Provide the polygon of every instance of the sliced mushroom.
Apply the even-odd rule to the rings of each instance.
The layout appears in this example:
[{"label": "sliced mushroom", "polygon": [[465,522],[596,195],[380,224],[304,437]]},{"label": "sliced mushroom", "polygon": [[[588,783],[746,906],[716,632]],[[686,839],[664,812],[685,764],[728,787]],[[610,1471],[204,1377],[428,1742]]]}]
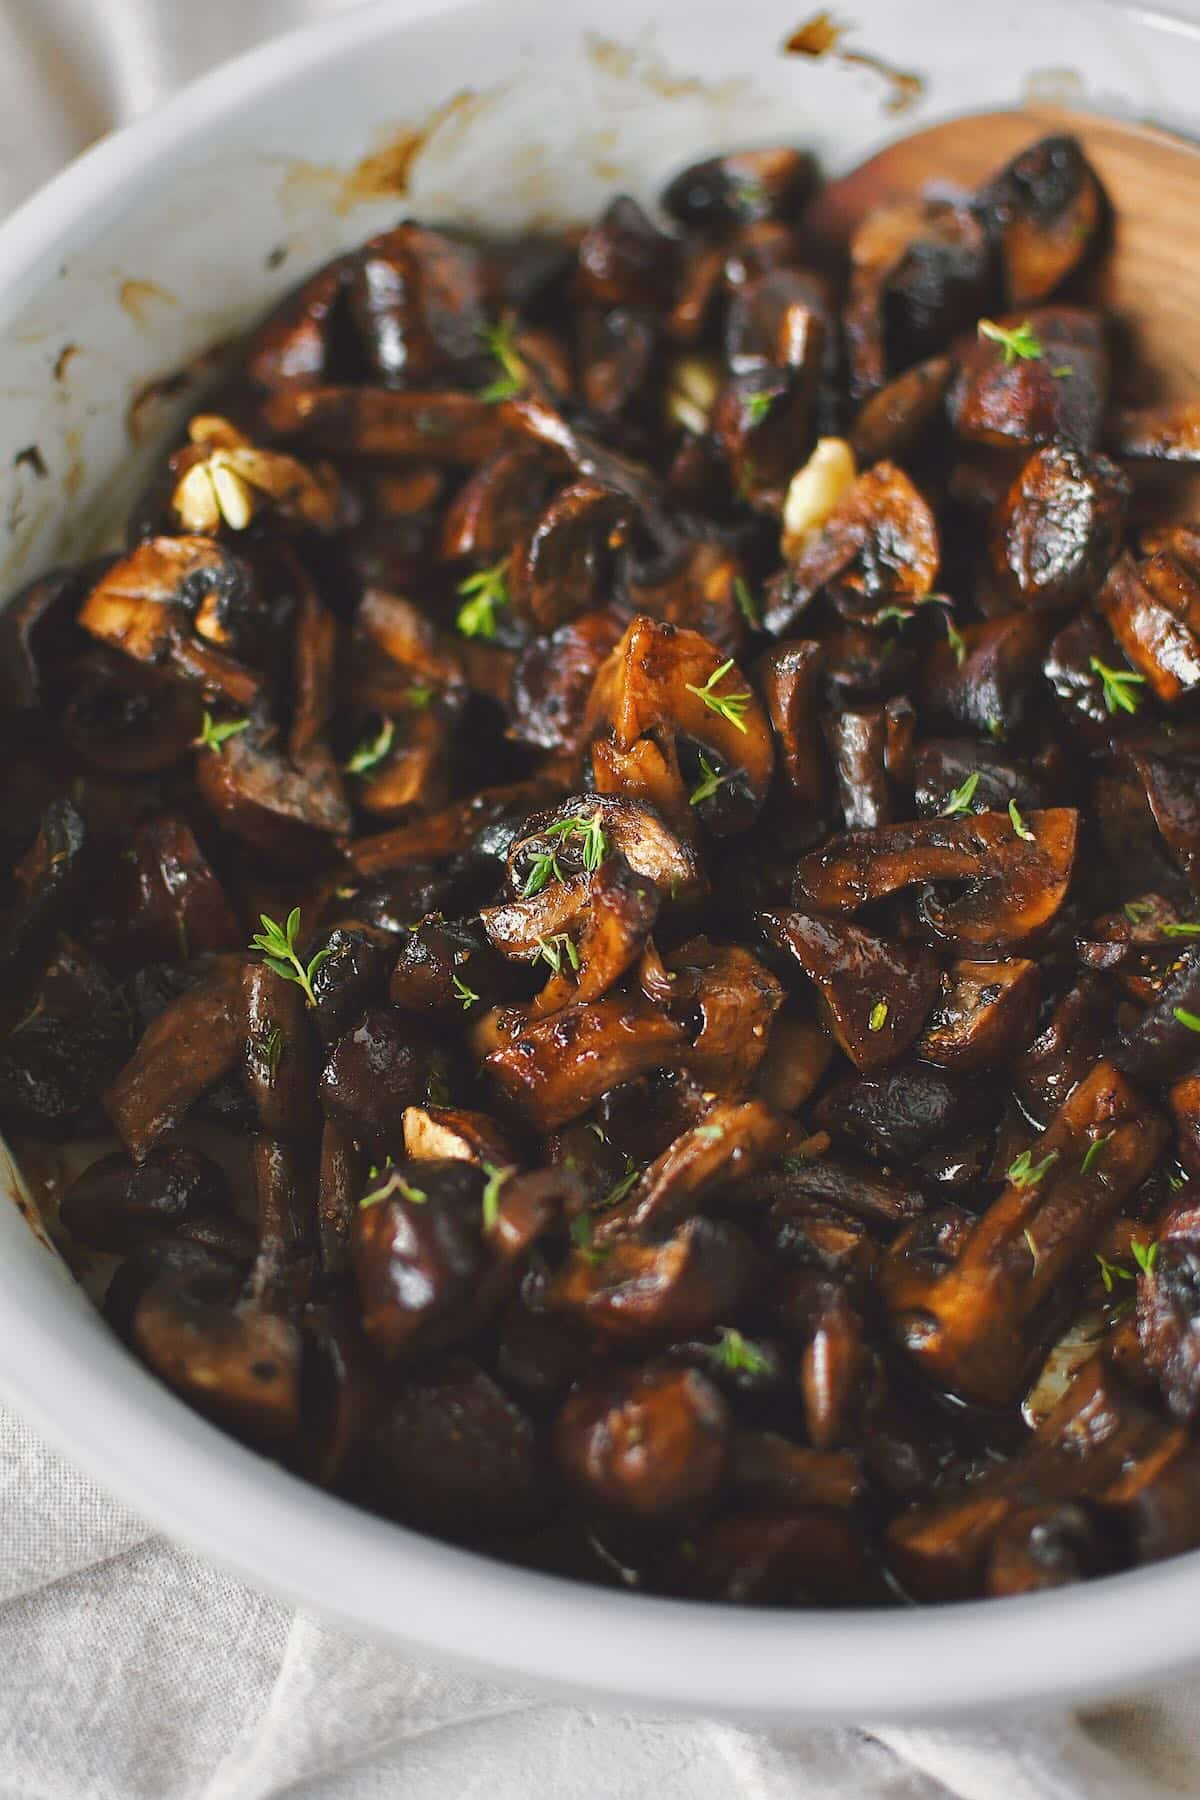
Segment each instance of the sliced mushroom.
[{"label": "sliced mushroom", "polygon": [[1171,705],[1200,688],[1200,578],[1168,551],[1161,551],[1137,564],[1126,552],[1113,565],[1096,603],[1125,655],[1161,701]]},{"label": "sliced mushroom", "polygon": [[1090,253],[1100,235],[1107,215],[1106,197],[1097,176],[1074,136],[1051,135],[1026,148],[980,190],[973,203],[998,241],[1006,302],[1011,307],[1039,305],[1052,296]]},{"label": "sliced mushroom", "polygon": [[578,248],[575,290],[578,299],[595,306],[623,306],[657,312],[668,308],[675,289],[678,242],[657,229],[635,200],[620,194],[584,236]]},{"label": "sliced mushroom", "polygon": [[681,1134],[641,1176],[626,1199],[597,1218],[595,1237],[597,1245],[631,1233],[647,1236],[661,1235],[674,1229],[699,1208],[710,1191],[740,1176],[749,1176],[776,1158],[787,1140],[787,1123],[760,1100],[715,1103],[700,1122]]},{"label": "sliced mushroom", "polygon": [[853,394],[862,399],[884,385],[889,375],[941,348],[945,341],[977,318],[985,302],[991,274],[991,254],[985,231],[969,207],[946,199],[898,200],[870,212],[855,231],[850,244],[850,278],[844,320]]},{"label": "sliced mushroom", "polygon": [[217,755],[203,753],[197,761],[196,779],[199,792],[221,827],[261,855],[288,869],[303,869],[331,852],[333,837],[349,832],[353,821],[340,774],[327,748],[318,741],[300,756],[287,756],[253,725],[248,729],[228,738]]},{"label": "sliced mushroom", "polygon": [[849,1142],[862,1145],[889,1164],[911,1164],[929,1150],[953,1136],[968,1138],[992,1121],[1000,1098],[983,1086],[917,1062],[906,1062],[879,1072],[854,1074],[826,1091],[812,1115],[817,1126]]},{"label": "sliced mushroom", "polygon": [[962,348],[959,370],[952,386],[949,401],[951,416],[959,435],[972,443],[1010,449],[1060,441],[1084,453],[1097,447],[1107,406],[1109,370],[1103,323],[1097,313],[1061,306],[1005,316],[996,322],[999,332],[1013,333],[1028,328],[1038,353],[1012,358],[1001,341],[982,334]]},{"label": "sliced mushroom", "polygon": [[940,418],[954,369],[952,358],[939,354],[901,372],[867,399],[857,413],[849,438],[860,465],[866,466],[884,459],[906,459],[922,441],[927,431]]},{"label": "sliced mushroom", "polygon": [[674,1066],[687,1040],[682,1030],[666,1014],[636,999],[609,997],[589,1004],[566,1007],[548,1017],[522,1024],[485,1058],[484,1067],[501,1095],[540,1131],[553,1130],[583,1113],[609,1088],[650,1069]]},{"label": "sliced mushroom", "polygon": [[126,847],[110,865],[107,878],[99,892],[88,940],[110,966],[122,971],[152,962],[166,962],[241,948],[245,938],[222,887],[188,825],[181,818],[165,813],[135,828]]},{"label": "sliced mushroom", "polygon": [[1146,799],[1162,840],[1194,890],[1200,885],[1200,808],[1197,801],[1197,777],[1200,759],[1181,746],[1177,751],[1169,742],[1162,754],[1152,749],[1128,751],[1128,757],[1144,786]]},{"label": "sliced mushroom", "polygon": [[1039,448],[1024,465],[994,521],[990,546],[991,562],[1002,592],[1013,602],[1035,609],[1059,609],[1090,597],[1099,588],[1120,547],[1125,503],[1130,484],[1106,457],[1084,455],[1065,444]]},{"label": "sliced mushroom", "polygon": [[349,307],[374,376],[385,381],[410,387],[428,386],[481,358],[481,333],[486,323],[483,301],[483,278],[478,255],[465,240],[406,220],[394,229],[370,240],[356,256],[348,290]]},{"label": "sliced mushroom", "polygon": [[1040,684],[1048,628],[1032,611],[1020,610],[965,626],[952,641],[949,637],[929,650],[923,668],[919,696],[922,708],[939,725],[1014,739],[1028,727]]},{"label": "sliced mushroom", "polygon": [[777,781],[784,787],[779,810],[791,841],[803,846],[818,835],[825,820],[826,798],[817,704],[818,688],[824,660],[822,645],[813,640],[789,640],[767,650],[755,671],[778,746]]},{"label": "sliced mushroom", "polygon": [[510,595],[513,606],[544,632],[551,631],[595,607],[603,587],[609,553],[621,544],[629,514],[628,502],[623,496],[592,481],[580,481],[560,489],[513,556],[510,579]]},{"label": "sliced mushroom", "polygon": [[878,607],[906,599],[921,600],[931,591],[937,576],[940,552],[937,528],[929,506],[899,466],[883,460],[861,474],[837,502],[820,527],[804,538],[771,596],[764,614],[764,628],[776,637],[785,635],[821,589],[834,583]]},{"label": "sliced mushroom", "polygon": [[169,1003],[146,1029],[130,1062],[122,1069],[105,1096],[105,1105],[117,1132],[133,1159],[140,1162],[168,1129],[173,1127],[204,1090],[233,1067],[245,1038],[242,961],[231,958],[198,985]]},{"label": "sliced mushroom", "polygon": [[521,653],[512,672],[510,736],[525,746],[548,750],[575,750],[583,739],[585,715],[596,674],[621,637],[621,625],[608,610],[584,612],[545,636],[533,639]]},{"label": "sliced mushroom", "polygon": [[321,1127],[315,1108],[316,1074],[304,997],[295,982],[284,980],[262,962],[248,962],[243,969],[243,999],[245,1026],[242,1073],[243,1084],[256,1109],[259,1130],[271,1138],[289,1140],[311,1138]]},{"label": "sliced mushroom", "polygon": [[935,1000],[939,981],[937,965],[929,952],[904,944],[887,942],[847,922],[797,911],[759,913],[757,921],[772,941],[791,955],[816,987],[828,1026],[839,1045],[860,1070],[874,1069],[895,1060],[917,1037]]},{"label": "sliced mushroom", "polygon": [[921,917],[934,940],[962,950],[1012,947],[1031,938],[1054,918],[1066,897],[1073,866],[1078,816],[1072,808],[1055,808],[1029,814],[1020,836],[1009,814],[991,813],[923,821],[846,834],[806,857],[797,866],[793,892],[796,902],[846,914],[916,883],[968,882],[965,894],[943,906],[931,893],[922,900]]},{"label": "sliced mushroom", "polygon": [[402,1113],[407,1106],[425,1103],[431,1096],[431,1083],[445,1084],[449,1060],[425,1021],[394,1006],[370,1010],[333,1045],[319,1080],[320,1099],[327,1117],[347,1128],[375,1156],[384,1157],[399,1137]]},{"label": "sliced mushroom", "polygon": [[781,147],[728,153],[691,164],[675,175],[662,192],[661,203],[666,212],[687,229],[718,236],[762,219],[788,219],[796,213],[812,190],[816,172],[810,155],[792,148]]},{"label": "sliced mushroom", "polygon": [[941,995],[916,1045],[919,1055],[930,1063],[959,1072],[1002,1066],[1027,1047],[1035,1031],[1040,997],[1040,977],[1037,963],[1021,958],[1008,958],[990,962],[956,961],[942,974]]},{"label": "sliced mushroom", "polygon": [[118,1152],[99,1158],[71,1183],[62,1197],[60,1219],[76,1241],[97,1250],[122,1254],[160,1238],[185,1221],[227,1209],[228,1187],[221,1169],[200,1151],[177,1145],[164,1145],[152,1150],[139,1165]]},{"label": "sliced mushroom", "polygon": [[705,936],[688,940],[663,958],[669,981],[666,1009],[688,1033],[692,1043],[685,1060],[688,1068],[701,1083],[724,1094],[742,1093],[749,1087],[766,1052],[771,1023],[784,998],[783,987],[755,956],[741,946],[715,944]]},{"label": "sliced mushroom", "polygon": [[273,311],[255,333],[246,352],[245,367],[249,381],[267,390],[293,383],[317,383],[328,378],[340,348],[339,333],[344,296],[355,259],[340,256],[307,279]]},{"label": "sliced mushroom", "polygon": [[545,1290],[546,1307],[581,1323],[604,1340],[615,1344],[648,1347],[702,1334],[736,1313],[758,1277],[758,1261],[749,1240],[732,1225],[694,1217],[663,1243],[648,1245],[624,1236],[606,1245],[573,1250]]},{"label": "sliced mushroom", "polygon": [[728,1409],[718,1390],[697,1370],[652,1369],[615,1371],[590,1377],[573,1390],[554,1424],[556,1454],[567,1478],[590,1506],[640,1519],[657,1520],[683,1514],[702,1506],[715,1493],[725,1469],[730,1426]]},{"label": "sliced mushroom", "polygon": [[489,1163],[498,1168],[511,1169],[519,1160],[510,1140],[490,1115],[472,1111],[431,1106],[408,1106],[403,1113],[403,1138],[405,1155],[413,1161],[459,1159],[485,1168]]},{"label": "sliced mushroom", "polygon": [[475,466],[500,448],[501,427],[497,409],[475,395],[458,391],[408,392],[382,387],[320,385],[279,390],[265,401],[263,415],[267,427],[279,437],[322,453],[403,458],[437,466]]},{"label": "sliced mushroom", "polygon": [[484,564],[494,563],[532,526],[550,495],[552,476],[545,453],[532,445],[504,445],[466,477],[443,515],[439,552],[446,560],[475,559]]},{"label": "sliced mushroom", "polygon": [[1045,1132],[1009,1173],[1008,1185],[959,1245],[951,1267],[931,1276],[903,1272],[903,1240],[893,1246],[895,1277],[884,1284],[895,1333],[908,1352],[932,1378],[966,1398],[997,1406],[1011,1401],[1048,1347],[1059,1319],[1064,1277],[1089,1259],[1106,1223],[1153,1166],[1167,1138],[1166,1121],[1140,1098],[1111,1063],[1099,1062],[1075,1088]]}]

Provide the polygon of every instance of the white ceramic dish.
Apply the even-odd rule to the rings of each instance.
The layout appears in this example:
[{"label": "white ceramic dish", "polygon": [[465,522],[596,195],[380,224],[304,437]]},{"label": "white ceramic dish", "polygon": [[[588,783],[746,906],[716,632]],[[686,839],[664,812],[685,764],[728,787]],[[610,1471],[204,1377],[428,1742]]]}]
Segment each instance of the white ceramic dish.
[{"label": "white ceramic dish", "polygon": [[[855,0],[849,45],[923,77],[922,98],[901,117],[885,111],[891,84],[860,65],[781,56],[778,46],[804,15],[804,0],[762,0],[747,10],[717,0],[396,1],[357,10],[244,57],[81,159],[0,229],[0,594],[93,539],[100,516],[118,516],[141,454],[174,423],[156,379],[188,369],[208,347],[250,321],[306,270],[405,210],[500,225],[586,216],[619,186],[651,198],[665,176],[697,153],[730,144],[781,141],[811,144],[836,172],[898,132],[947,114],[1037,95],[1188,128],[1200,71],[1200,17],[1086,0],[1011,9],[983,0]],[[502,1566],[381,1522],[296,1480],[205,1424],[127,1356],[17,1209],[0,1201],[0,1390],[60,1449],[152,1522],[243,1576],[362,1633],[594,1700],[762,1719],[947,1717],[1129,1689],[1200,1658],[1200,1554],[1050,1596],[916,1613],[752,1613],[586,1589]],[[403,160],[402,132],[429,125],[405,199],[362,195]]]}]

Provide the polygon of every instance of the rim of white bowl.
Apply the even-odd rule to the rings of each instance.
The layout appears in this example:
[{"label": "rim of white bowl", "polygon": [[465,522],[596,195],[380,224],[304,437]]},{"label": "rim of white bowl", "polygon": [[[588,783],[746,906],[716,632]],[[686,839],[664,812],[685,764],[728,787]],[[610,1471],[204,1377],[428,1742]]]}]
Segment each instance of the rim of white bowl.
[{"label": "rim of white bowl", "polygon": [[[921,1610],[763,1611],[689,1603],[591,1587],[509,1566],[383,1521],[287,1473],[206,1423],[148,1374],[99,1321],[65,1306],[61,1274],[48,1257],[32,1265],[23,1288],[7,1296],[0,1359],[0,1392],[48,1441],[147,1521],[240,1578],[352,1631],[506,1680],[615,1704],[756,1720],[953,1718],[1019,1706],[1026,1711],[1137,1687],[1200,1660],[1200,1552],[1045,1595]],[[461,0],[375,0],[354,11],[296,29],[219,67],[91,149],[25,202],[0,229],[3,316],[10,317],[37,289],[75,224],[114,201],[137,170],[328,55],[368,42],[400,23],[453,11]],[[1200,20],[1170,8],[1110,0],[1090,0],[1151,27],[1200,37]],[[0,1223],[0,1239],[28,1228],[12,1208]]]}]

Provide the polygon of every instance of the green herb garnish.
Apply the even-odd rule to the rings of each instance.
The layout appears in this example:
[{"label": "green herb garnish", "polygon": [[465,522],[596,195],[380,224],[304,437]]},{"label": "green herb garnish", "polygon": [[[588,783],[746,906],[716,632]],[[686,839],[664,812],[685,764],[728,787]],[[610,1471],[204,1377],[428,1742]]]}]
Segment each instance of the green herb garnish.
[{"label": "green herb garnish", "polygon": [[480,392],[479,398],[490,405],[515,397],[523,388],[527,375],[527,368],[516,347],[515,334],[515,322],[511,316],[507,316],[494,325],[481,328],[479,334],[485,346],[500,366],[501,374]]},{"label": "green herb garnish", "polygon": [[482,1165],[487,1179],[482,1198],[482,1218],[483,1226],[486,1231],[493,1231],[498,1223],[500,1194],[505,1183],[515,1172],[515,1165],[499,1167],[485,1161]]},{"label": "green herb garnish", "polygon": [[609,844],[602,827],[602,813],[599,808],[588,819],[579,814],[560,821],[544,830],[543,837],[565,839],[572,836],[582,838],[582,858],[585,871],[592,873],[598,869],[608,852]]},{"label": "green herb garnish", "polygon": [[947,640],[953,652],[957,666],[961,667],[965,659],[967,651],[966,643],[962,634],[956,627],[952,619],[947,614],[946,623]]},{"label": "green herb garnish", "polygon": [[761,1375],[770,1371],[770,1360],[734,1327],[718,1327],[719,1344],[717,1348],[718,1359],[726,1369],[736,1372],[745,1372],[752,1375]]},{"label": "green herb garnish", "polygon": [[1173,1016],[1176,1021],[1191,1031],[1200,1033],[1200,1015],[1182,1007],[1174,1007]]},{"label": "green herb garnish", "polygon": [[746,735],[748,729],[744,721],[744,715],[750,703],[752,696],[749,690],[726,696],[720,696],[715,693],[715,687],[734,666],[734,658],[729,658],[714,671],[702,687],[685,683],[687,690],[699,697],[710,710],[723,717],[739,731]]},{"label": "green herb garnish", "polygon": [[728,773],[720,775],[701,752],[699,760],[702,778],[689,797],[689,804],[694,807],[712,796],[729,777]]},{"label": "green herb garnish", "polygon": [[734,578],[733,587],[738,608],[751,629],[758,629],[761,622],[757,606],[745,579],[739,575]]},{"label": "green herb garnish", "polygon": [[527,898],[541,892],[548,884],[551,879],[562,880],[563,874],[554,852],[542,852],[534,857],[522,889],[522,895]]},{"label": "green herb garnish", "polygon": [[1014,830],[1018,837],[1026,841],[1034,841],[1035,833],[1025,825],[1014,798],[1009,800],[1008,811]]},{"label": "green herb garnish", "polygon": [[410,1184],[396,1169],[392,1168],[385,1181],[376,1189],[361,1198],[359,1204],[360,1208],[365,1208],[383,1201],[396,1194],[414,1204],[426,1204],[428,1197],[426,1192]]},{"label": "green herb garnish", "polygon": [[978,332],[980,336],[1000,344],[1003,350],[1005,366],[1010,366],[1021,360],[1040,359],[1044,354],[1044,347],[1034,332],[1029,320],[1025,320],[1016,328],[1003,328],[991,320],[981,319],[978,323]]},{"label": "green herb garnish", "polygon": [[312,979],[320,965],[331,953],[328,947],[319,950],[306,967],[297,955],[295,945],[300,928],[301,914],[297,906],[291,910],[283,927],[263,913],[259,915],[264,930],[252,938],[250,947],[260,951],[267,966],[280,977],[299,984],[309,1005],[315,1007],[316,1001],[312,986]]},{"label": "green herb garnish", "polygon": [[1030,1230],[1025,1228],[1023,1235],[1030,1252],[1035,1273],[1040,1261],[1040,1253]]},{"label": "green herb garnish", "polygon": [[204,710],[200,734],[193,741],[194,747],[207,748],[215,754],[221,754],[224,743],[234,736],[246,730],[251,722],[248,717],[235,721],[220,723],[215,721],[210,711]]},{"label": "green herb garnish", "polygon": [[631,1158],[627,1156],[625,1173],[607,1193],[602,1203],[602,1207],[606,1208],[614,1206],[626,1198],[639,1179],[641,1172]]},{"label": "green herb garnish", "polygon": [[1125,670],[1114,670],[1093,655],[1089,659],[1089,667],[1102,679],[1104,704],[1110,715],[1120,710],[1132,715],[1137,711],[1142,695],[1131,690],[1145,685],[1145,675]]},{"label": "green herb garnish", "polygon": [[1136,901],[1124,903],[1122,910],[1129,922],[1136,925],[1140,920],[1150,915],[1153,911],[1153,906],[1150,902]]},{"label": "green herb garnish", "polygon": [[480,995],[469,987],[456,973],[452,978],[453,992],[460,1002],[464,1011],[468,1010],[474,1004],[479,1001]]},{"label": "green herb garnish", "polygon": [[868,1027],[871,1032],[879,1032],[885,1024],[889,1013],[889,1007],[887,1002],[882,1000],[875,1003],[869,1016]]},{"label": "green herb garnish", "polygon": [[266,1034],[260,1034],[253,1042],[254,1054],[259,1062],[269,1084],[273,1084],[278,1072],[284,1045],[284,1037],[281,1029],[276,1027]]},{"label": "green herb garnish", "polygon": [[769,413],[776,397],[775,393],[768,389],[759,389],[744,397],[743,404],[746,418],[751,427],[761,423]]},{"label": "green herb garnish", "polygon": [[538,937],[539,952],[536,960],[545,960],[555,975],[562,975],[564,956],[572,970],[578,971],[580,963],[576,947],[567,933],[559,933],[549,939]]},{"label": "green herb garnish", "polygon": [[1130,1239],[1130,1250],[1140,1271],[1147,1276],[1152,1275],[1158,1258],[1160,1247],[1159,1243],[1153,1242],[1148,1244],[1136,1239]]},{"label": "green herb garnish", "polygon": [[1085,1175],[1089,1174],[1106,1146],[1114,1135],[1114,1131],[1109,1131],[1106,1135],[1090,1143],[1081,1163],[1080,1170],[1081,1174]]},{"label": "green herb garnish", "polygon": [[607,1247],[594,1245],[594,1223],[590,1213],[581,1213],[572,1220],[568,1232],[575,1249],[594,1267],[605,1260],[610,1253]]},{"label": "green herb garnish", "polygon": [[1200,936],[1200,923],[1192,922],[1173,922],[1164,924],[1161,929],[1164,936],[1176,938]]},{"label": "green herb garnish", "polygon": [[1031,1150],[1025,1150],[1015,1159],[1006,1172],[1007,1178],[1013,1185],[1021,1189],[1038,1184],[1059,1155],[1057,1151],[1051,1151],[1040,1164],[1033,1165]]},{"label": "green herb garnish", "polygon": [[372,768],[387,756],[392,747],[395,735],[395,723],[390,717],[385,717],[375,738],[367,738],[362,741],[347,762],[343,765],[345,772],[352,774],[362,774]]},{"label": "green herb garnish", "polygon": [[456,592],[465,599],[457,614],[457,628],[465,636],[491,638],[496,634],[496,609],[507,604],[509,598],[507,582],[507,557],[502,557],[495,563],[466,577],[459,583]]},{"label": "green herb garnish", "polygon": [[959,787],[953,790],[939,816],[950,817],[968,814],[972,811],[972,803],[980,778],[979,771],[972,771]]},{"label": "green herb garnish", "polygon": [[1117,1280],[1132,1281],[1136,1279],[1134,1272],[1117,1263],[1111,1262],[1098,1253],[1094,1253],[1100,1269],[1101,1279],[1105,1292],[1111,1293]]}]

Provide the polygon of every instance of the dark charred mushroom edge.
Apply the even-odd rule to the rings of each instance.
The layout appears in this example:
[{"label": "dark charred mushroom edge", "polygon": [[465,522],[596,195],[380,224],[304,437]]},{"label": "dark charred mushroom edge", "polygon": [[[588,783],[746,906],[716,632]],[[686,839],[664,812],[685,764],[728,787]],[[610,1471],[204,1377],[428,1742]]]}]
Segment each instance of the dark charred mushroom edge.
[{"label": "dark charred mushroom edge", "polygon": [[769,1605],[879,1604],[1047,1589],[1200,1544],[1200,528],[1169,510],[1168,466],[1195,459],[1194,402],[1130,388],[1121,328],[1088,302],[1110,220],[1102,187],[1070,138],[1036,144],[974,194],[888,205],[833,254],[805,230],[813,167],[790,149],[713,157],[669,183],[660,224],[620,197],[586,233],[494,243],[408,221],[315,273],[254,334],[234,376],[165,461],[115,554],[35,581],[1,615],[6,909],[0,933],[0,1124],[45,1183],[48,1224],[131,1351],[190,1404],[264,1454],[379,1513],[522,1564],[656,1593]]}]

